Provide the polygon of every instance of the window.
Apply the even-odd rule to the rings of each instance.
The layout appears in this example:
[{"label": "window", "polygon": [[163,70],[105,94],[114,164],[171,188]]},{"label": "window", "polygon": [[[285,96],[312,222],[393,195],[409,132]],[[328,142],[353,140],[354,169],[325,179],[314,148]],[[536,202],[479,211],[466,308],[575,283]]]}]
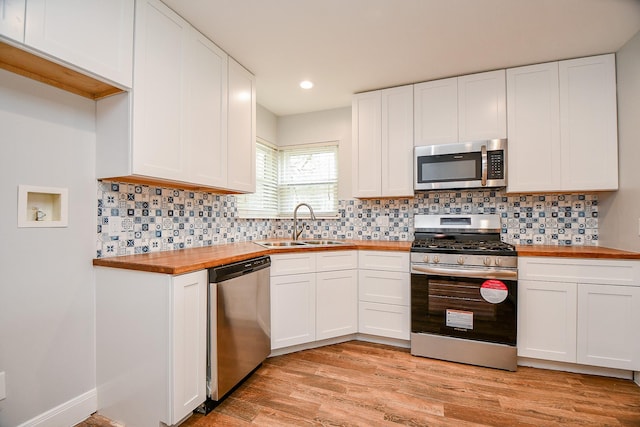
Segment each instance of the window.
[{"label": "window", "polygon": [[258,140],[256,152],[256,193],[238,197],[238,204],[241,217],[291,217],[296,204],[304,202],[312,206],[316,216],[337,216],[338,171],[337,163],[338,147],[337,143],[310,144],[284,148],[278,150]]}]

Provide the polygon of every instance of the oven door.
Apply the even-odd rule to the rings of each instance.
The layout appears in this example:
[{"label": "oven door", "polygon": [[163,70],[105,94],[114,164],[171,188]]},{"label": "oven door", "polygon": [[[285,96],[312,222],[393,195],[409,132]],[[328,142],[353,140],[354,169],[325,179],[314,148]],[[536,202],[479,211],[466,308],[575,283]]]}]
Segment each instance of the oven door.
[{"label": "oven door", "polygon": [[411,278],[411,328],[413,333],[422,333],[440,335],[515,346],[517,326],[517,280],[491,279],[475,277],[446,276],[412,273]]}]

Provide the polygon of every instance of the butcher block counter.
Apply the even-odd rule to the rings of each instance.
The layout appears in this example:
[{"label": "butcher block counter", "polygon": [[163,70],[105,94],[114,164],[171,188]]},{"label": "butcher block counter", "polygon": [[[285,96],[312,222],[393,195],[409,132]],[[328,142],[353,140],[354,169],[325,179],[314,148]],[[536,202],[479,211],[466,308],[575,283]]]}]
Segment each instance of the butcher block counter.
[{"label": "butcher block counter", "polygon": [[581,258],[617,259],[640,259],[640,253],[602,247],[592,246],[566,246],[544,245],[516,245],[518,256],[539,257]]},{"label": "butcher block counter", "polygon": [[[93,259],[93,265],[108,267],[171,274],[181,274],[252,258],[257,256],[298,251],[357,250],[398,251],[410,251],[411,241],[340,240],[344,244],[328,246],[307,246],[300,248],[266,248],[253,242],[234,243],[228,244],[136,255],[132,255]],[[640,253],[595,246],[564,246],[542,245],[516,245],[518,256],[539,257],[582,258],[615,259],[640,259]]]},{"label": "butcher block counter", "polygon": [[99,266],[177,275],[243,260],[259,256],[280,253],[288,253],[297,251],[358,250],[394,251],[409,251],[412,242],[406,241],[378,241],[356,240],[341,240],[342,244],[327,246],[307,246],[299,248],[266,248],[254,242],[235,243],[196,248],[192,248],[172,251],[156,252],[147,254],[131,255],[93,259],[93,266]]}]

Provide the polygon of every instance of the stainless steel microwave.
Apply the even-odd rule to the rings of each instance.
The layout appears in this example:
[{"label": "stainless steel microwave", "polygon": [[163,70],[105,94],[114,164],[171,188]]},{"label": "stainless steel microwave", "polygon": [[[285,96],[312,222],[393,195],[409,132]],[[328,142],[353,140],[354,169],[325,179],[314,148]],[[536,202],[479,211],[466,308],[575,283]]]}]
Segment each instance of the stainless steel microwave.
[{"label": "stainless steel microwave", "polygon": [[428,190],[505,187],[507,168],[506,164],[507,148],[507,139],[495,139],[489,140],[414,147],[414,190]]}]

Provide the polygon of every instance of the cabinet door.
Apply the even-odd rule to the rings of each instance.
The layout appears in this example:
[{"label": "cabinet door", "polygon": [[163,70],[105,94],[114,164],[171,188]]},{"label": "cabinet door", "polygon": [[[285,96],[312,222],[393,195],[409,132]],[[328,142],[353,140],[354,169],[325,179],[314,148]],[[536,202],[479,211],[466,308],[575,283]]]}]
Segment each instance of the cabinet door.
[{"label": "cabinet door", "polygon": [[578,284],[578,329],[577,362],[583,364],[639,371],[640,367],[640,340],[637,335],[640,328],[640,287],[585,284]]},{"label": "cabinet door", "polygon": [[172,330],[173,340],[173,371],[172,424],[176,424],[190,413],[206,399],[207,307],[207,270],[196,272],[173,277],[173,326]]},{"label": "cabinet door", "polygon": [[[127,88],[132,87],[134,2],[130,0],[112,0],[108,1],[90,0],[28,0],[26,10],[25,44]],[[8,4],[14,3],[8,0]]]},{"label": "cabinet door", "polygon": [[560,93],[560,114],[562,149],[562,172],[563,190],[571,191],[580,190],[616,190],[618,186],[617,121],[615,61],[614,54],[611,54],[559,62]]},{"label": "cabinet door", "polygon": [[230,57],[228,68],[228,110],[227,189],[243,192],[255,192],[256,148],[256,98],[255,77]]},{"label": "cabinet door", "polygon": [[189,53],[185,74],[187,78],[185,84],[185,128],[189,181],[203,185],[218,187],[225,187],[227,182],[227,55],[213,43],[194,29],[190,29]]},{"label": "cabinet door", "polygon": [[561,189],[561,163],[558,74],[558,64],[554,62],[511,69],[507,70],[508,124],[508,190],[512,192],[535,191],[557,191]]},{"label": "cabinet door", "polygon": [[390,271],[366,270],[359,270],[359,301],[365,301],[408,306],[410,301],[410,274]]},{"label": "cabinet door", "polygon": [[414,85],[414,146],[427,145],[458,142],[458,87],[457,78],[451,78],[427,82]]},{"label": "cabinet door", "polygon": [[291,275],[271,277],[270,281],[271,301],[271,349],[276,349],[315,341],[316,296],[315,273],[307,274]]},{"label": "cabinet door", "polygon": [[0,35],[14,40],[19,42],[23,42],[24,38],[25,10],[26,0],[0,0]]},{"label": "cabinet door", "polygon": [[489,139],[506,138],[506,99],[505,70],[494,71],[458,77],[458,111],[459,141],[464,142]]},{"label": "cabinet door", "polygon": [[353,196],[358,197],[380,197],[381,191],[381,91],[376,91],[354,95],[352,103],[352,162]]},{"label": "cabinet door", "polygon": [[414,192],[413,187],[413,86],[405,86],[397,88],[383,90],[381,94],[381,192],[382,197],[395,197],[402,196],[413,197]]},{"label": "cabinet door", "polygon": [[183,133],[183,102],[184,64],[187,56],[186,47],[188,42],[189,24],[158,0],[136,1],[136,25],[135,40],[136,54],[134,76],[135,86],[133,104],[133,174],[182,181],[187,180],[187,170]]},{"label": "cabinet door", "polygon": [[517,346],[518,356],[528,357],[567,362],[576,362],[576,297],[577,287],[576,283],[519,280],[518,287],[518,317]]},{"label": "cabinet door", "polygon": [[359,309],[358,332],[372,335],[405,340],[410,340],[410,316],[409,307],[389,304],[383,304],[359,301]]},{"label": "cabinet door", "polygon": [[357,270],[342,270],[317,273],[316,278],[316,340],[326,339],[358,332],[358,313]]}]

